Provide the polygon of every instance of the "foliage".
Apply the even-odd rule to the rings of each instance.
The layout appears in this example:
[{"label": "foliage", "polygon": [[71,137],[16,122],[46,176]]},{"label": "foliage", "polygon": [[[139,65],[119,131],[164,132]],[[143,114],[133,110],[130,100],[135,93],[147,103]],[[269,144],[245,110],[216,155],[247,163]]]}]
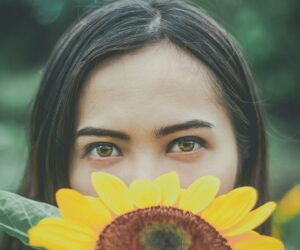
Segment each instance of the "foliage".
[{"label": "foliage", "polygon": [[28,245],[28,237],[27,232],[29,229],[43,218],[48,217],[60,217],[59,209],[46,203],[34,201],[12,193],[4,191],[0,191],[0,229],[12,236],[21,240],[23,244]]}]

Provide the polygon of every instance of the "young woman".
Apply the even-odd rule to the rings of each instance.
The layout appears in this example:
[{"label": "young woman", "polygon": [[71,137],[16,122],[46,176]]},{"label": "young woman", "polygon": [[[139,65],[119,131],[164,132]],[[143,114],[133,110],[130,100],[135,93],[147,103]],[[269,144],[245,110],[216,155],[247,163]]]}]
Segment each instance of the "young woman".
[{"label": "young woman", "polygon": [[[168,0],[144,1],[122,0],[105,4],[87,15],[66,32],[55,48],[47,64],[32,110],[29,152],[26,174],[20,192],[24,196],[37,200],[55,204],[54,195],[56,190],[63,187],[71,187],[85,194],[94,195],[90,180],[90,174],[95,171],[104,171],[119,176],[128,183],[137,178],[154,178],[163,173],[174,170],[178,172],[183,186],[187,186],[195,179],[203,175],[216,175],[222,180],[221,193],[226,192],[237,186],[251,185],[259,191],[259,205],[268,200],[268,180],[265,132],[262,114],[255,88],[255,84],[246,62],[231,36],[225,31],[200,8],[190,2]],[[28,249],[15,239],[6,238],[3,248],[13,250]],[[269,234],[269,226],[266,222],[258,231]]]}]

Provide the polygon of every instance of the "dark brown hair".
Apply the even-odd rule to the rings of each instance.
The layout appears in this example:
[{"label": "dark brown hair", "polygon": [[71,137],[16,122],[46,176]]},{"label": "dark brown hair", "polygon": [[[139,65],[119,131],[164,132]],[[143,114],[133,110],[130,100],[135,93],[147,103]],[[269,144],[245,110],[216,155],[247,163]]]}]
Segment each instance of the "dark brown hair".
[{"label": "dark brown hair", "polygon": [[[250,185],[256,188],[259,193],[258,206],[268,200],[268,182],[266,142],[264,124],[252,75],[245,60],[232,37],[225,31],[197,5],[190,1],[170,0],[120,0],[106,3],[87,14],[68,31],[64,35],[57,44],[46,66],[32,109],[29,137],[29,153],[26,172],[19,194],[36,200],[55,204],[54,195],[56,190],[63,187],[69,187],[69,157],[74,138],[77,103],[87,74],[97,65],[101,64],[105,59],[121,55],[157,42],[166,39],[179,48],[183,49],[208,66],[215,76],[216,87],[221,94],[221,99],[233,125],[239,150],[239,170],[235,186]],[[21,245],[18,240],[6,237],[4,250],[24,250],[29,248]],[[258,231],[269,234],[270,229],[266,222]]]}]

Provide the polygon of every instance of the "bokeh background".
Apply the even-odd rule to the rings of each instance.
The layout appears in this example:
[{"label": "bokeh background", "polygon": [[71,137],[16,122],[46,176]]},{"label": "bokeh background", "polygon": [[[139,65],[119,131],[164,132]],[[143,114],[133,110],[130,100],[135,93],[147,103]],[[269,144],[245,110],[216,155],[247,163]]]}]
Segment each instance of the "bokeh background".
[{"label": "bokeh background", "polygon": [[[267,130],[269,145],[271,182],[271,193],[273,199],[279,199],[289,189],[300,181],[300,66],[300,0],[194,0],[207,10],[210,14],[236,38],[254,73],[261,97],[261,103],[266,112]],[[26,161],[28,120],[31,108],[31,103],[35,94],[46,62],[55,44],[64,31],[86,11],[102,1],[80,0],[75,1],[59,0],[0,0],[0,189],[15,191],[21,179]]]}]

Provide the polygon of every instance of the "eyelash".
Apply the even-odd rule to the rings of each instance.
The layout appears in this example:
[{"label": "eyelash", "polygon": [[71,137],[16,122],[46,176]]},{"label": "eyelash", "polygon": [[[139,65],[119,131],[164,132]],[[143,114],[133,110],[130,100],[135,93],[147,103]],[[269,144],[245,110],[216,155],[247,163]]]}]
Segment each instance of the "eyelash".
[{"label": "eyelash", "polygon": [[[181,137],[176,139],[167,145],[167,152],[175,145],[179,142],[183,142],[187,141],[189,142],[191,141],[199,144],[200,148],[201,147],[207,148],[207,142],[203,139],[199,137],[193,136],[187,136],[185,137]],[[118,153],[121,153],[122,156],[121,150],[120,150],[118,146],[117,147],[114,143],[102,142],[94,142],[96,143],[91,143],[86,145],[84,148],[84,154],[82,158],[89,154],[93,150],[99,146],[104,145],[108,145],[117,148]],[[107,156],[109,157],[99,157],[105,159],[110,157],[112,156]],[[188,151],[188,153],[194,151],[195,151],[193,146],[193,148],[192,151]],[[183,152],[185,151],[181,151],[179,152]]]}]

